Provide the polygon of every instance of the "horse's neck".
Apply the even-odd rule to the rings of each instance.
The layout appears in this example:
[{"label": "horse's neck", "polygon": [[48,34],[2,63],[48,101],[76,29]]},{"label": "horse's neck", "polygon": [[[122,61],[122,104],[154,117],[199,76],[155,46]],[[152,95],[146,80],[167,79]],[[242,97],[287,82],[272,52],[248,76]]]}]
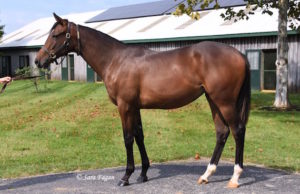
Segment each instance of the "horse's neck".
[{"label": "horse's neck", "polygon": [[81,54],[82,56],[89,65],[95,70],[97,74],[101,76],[102,79],[105,79],[107,67],[110,65],[114,57],[119,54],[121,50],[123,50],[126,46],[122,43],[107,35],[98,31],[85,27],[80,27]]}]

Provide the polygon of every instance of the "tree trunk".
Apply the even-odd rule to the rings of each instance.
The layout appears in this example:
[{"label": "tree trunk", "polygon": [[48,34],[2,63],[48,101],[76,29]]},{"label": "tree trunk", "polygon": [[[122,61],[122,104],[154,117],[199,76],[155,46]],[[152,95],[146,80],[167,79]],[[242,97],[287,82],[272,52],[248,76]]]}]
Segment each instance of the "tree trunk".
[{"label": "tree trunk", "polygon": [[277,76],[276,87],[276,92],[274,106],[278,108],[286,108],[290,107],[290,104],[288,94],[288,50],[287,29],[287,14],[289,2],[289,0],[279,0],[279,5],[280,3],[278,22],[278,46],[277,51],[276,72]]}]

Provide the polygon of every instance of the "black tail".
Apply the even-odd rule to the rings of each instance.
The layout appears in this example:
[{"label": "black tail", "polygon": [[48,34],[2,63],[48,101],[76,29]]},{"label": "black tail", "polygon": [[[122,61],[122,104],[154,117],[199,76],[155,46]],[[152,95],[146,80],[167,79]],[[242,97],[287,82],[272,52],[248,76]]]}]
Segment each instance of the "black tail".
[{"label": "black tail", "polygon": [[248,60],[246,56],[244,55],[243,55],[245,62],[246,67],[245,70],[245,76],[243,84],[240,90],[239,96],[237,102],[237,108],[238,114],[243,125],[246,125],[249,117],[250,109],[251,94],[250,75],[250,65]]}]

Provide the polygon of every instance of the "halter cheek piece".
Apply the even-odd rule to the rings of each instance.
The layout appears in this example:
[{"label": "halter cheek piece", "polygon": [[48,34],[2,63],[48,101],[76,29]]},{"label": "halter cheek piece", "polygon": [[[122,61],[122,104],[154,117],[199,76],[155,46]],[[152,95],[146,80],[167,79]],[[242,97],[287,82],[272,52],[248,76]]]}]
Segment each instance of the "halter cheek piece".
[{"label": "halter cheek piece", "polygon": [[[42,48],[42,50],[46,52],[51,59],[58,65],[57,58],[58,60],[57,53],[58,53],[63,50],[67,53],[69,48],[71,36],[70,31],[70,22],[68,22],[68,26],[67,30],[66,35],[65,34],[66,40],[64,42],[55,52],[53,50],[52,52],[48,50],[44,45]],[[80,26],[76,25],[77,35],[77,40],[78,48],[77,55],[80,55],[81,51],[80,38],[79,27]],[[61,65],[65,57],[60,61],[60,63]]]}]

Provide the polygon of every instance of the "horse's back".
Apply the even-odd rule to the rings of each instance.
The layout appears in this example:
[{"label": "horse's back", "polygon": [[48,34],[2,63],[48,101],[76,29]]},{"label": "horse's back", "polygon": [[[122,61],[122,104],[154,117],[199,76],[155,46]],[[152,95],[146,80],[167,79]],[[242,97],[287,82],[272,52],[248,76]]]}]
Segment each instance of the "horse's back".
[{"label": "horse's back", "polygon": [[[244,74],[243,57],[237,50],[229,46],[223,44],[211,42],[203,42],[195,45],[165,52],[145,52],[145,55],[140,55],[134,59],[132,57],[126,68],[126,81],[132,77],[130,83],[130,90],[132,90],[133,81],[138,88],[133,96],[138,96],[141,108],[177,108],[185,105],[193,101],[205,92],[210,95],[219,95],[224,92],[229,93],[238,93],[242,80]],[[122,87],[127,86],[124,81]]]}]

